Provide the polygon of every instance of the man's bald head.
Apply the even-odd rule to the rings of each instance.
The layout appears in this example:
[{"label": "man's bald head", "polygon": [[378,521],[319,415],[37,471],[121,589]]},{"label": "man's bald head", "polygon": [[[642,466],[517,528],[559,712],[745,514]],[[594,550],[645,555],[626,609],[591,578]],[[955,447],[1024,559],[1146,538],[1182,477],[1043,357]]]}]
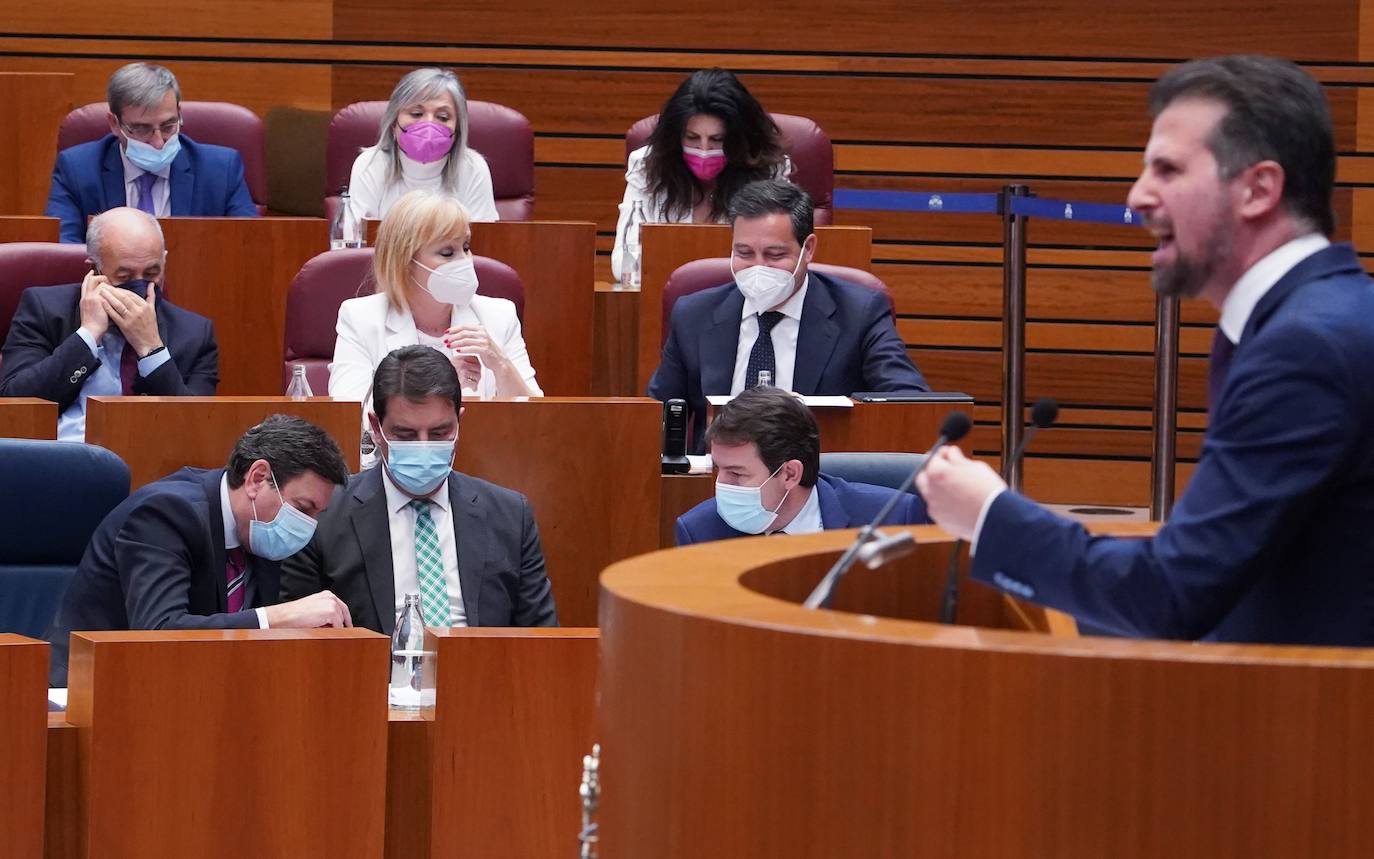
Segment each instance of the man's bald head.
[{"label": "man's bald head", "polygon": [[156,219],[147,213],[130,207],[117,207],[95,216],[89,224],[87,232],[87,256],[98,272],[105,275],[114,283],[137,279],[160,281],[165,258],[165,242],[160,226]]}]

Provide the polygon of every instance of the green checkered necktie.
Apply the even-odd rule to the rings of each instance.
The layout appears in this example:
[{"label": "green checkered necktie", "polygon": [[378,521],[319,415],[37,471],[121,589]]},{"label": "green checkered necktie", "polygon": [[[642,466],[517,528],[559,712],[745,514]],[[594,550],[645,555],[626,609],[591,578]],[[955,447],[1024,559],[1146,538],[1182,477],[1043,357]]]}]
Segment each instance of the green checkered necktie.
[{"label": "green checkered necktie", "polygon": [[416,499],[408,503],[416,514],[414,538],[416,557],[417,576],[421,594],[422,613],[428,626],[440,628],[451,627],[450,608],[444,572],[444,566],[436,527],[430,513],[431,501]]}]

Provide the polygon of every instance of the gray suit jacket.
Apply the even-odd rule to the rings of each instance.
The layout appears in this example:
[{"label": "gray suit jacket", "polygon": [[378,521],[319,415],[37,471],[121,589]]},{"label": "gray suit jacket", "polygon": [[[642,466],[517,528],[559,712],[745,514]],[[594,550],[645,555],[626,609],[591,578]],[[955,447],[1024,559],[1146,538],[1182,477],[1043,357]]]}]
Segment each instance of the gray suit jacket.
[{"label": "gray suit jacket", "polygon": [[[537,528],[527,499],[521,494],[453,470],[447,483],[453,514],[460,582],[468,626],[557,626],[556,613]],[[320,520],[309,546],[282,563],[280,581],[282,601],[297,599],[327,588],[349,607],[354,625],[392,635],[394,628],[395,589],[386,497],[380,465],[354,476],[338,493]]]}]

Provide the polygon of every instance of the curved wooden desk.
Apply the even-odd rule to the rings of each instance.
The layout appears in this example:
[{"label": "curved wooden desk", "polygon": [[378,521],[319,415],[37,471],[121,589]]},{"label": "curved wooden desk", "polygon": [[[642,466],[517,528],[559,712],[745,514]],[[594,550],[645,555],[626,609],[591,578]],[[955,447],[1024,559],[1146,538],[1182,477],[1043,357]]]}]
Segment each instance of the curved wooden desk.
[{"label": "curved wooden desk", "polygon": [[[1374,790],[1374,650],[1197,644],[1084,638],[920,622],[933,614],[951,539],[933,526],[915,529],[924,547],[891,570],[851,570],[836,604],[889,617],[834,611],[808,612],[795,603],[818,580],[854,532],[729,541],[655,553],[613,565],[602,575],[601,628],[602,847],[605,856],[894,857],[1083,857],[1366,856],[1374,825],[1366,806]],[[960,621],[1012,626],[1000,595],[974,584],[965,588]]]}]

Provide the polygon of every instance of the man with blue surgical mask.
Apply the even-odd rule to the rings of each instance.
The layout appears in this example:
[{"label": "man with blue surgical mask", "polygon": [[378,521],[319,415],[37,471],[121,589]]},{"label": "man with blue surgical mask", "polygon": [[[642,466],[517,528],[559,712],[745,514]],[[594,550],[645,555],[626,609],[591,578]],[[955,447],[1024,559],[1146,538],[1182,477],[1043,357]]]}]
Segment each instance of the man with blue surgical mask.
[{"label": "man with blue surgical mask", "polygon": [[348,480],[347,468],[336,443],[321,429],[300,418],[276,414],[242,434],[223,469],[185,468],[139,489],[107,515],[93,535],[61,604],[48,637],[52,645],[51,685],[65,687],[69,636],[72,631],[148,629],[308,628],[352,625],[346,605],[326,590],[278,605],[280,561],[304,547],[315,531],[316,519],[330,504],[335,488]]},{"label": "man with blue surgical mask", "polygon": [[218,350],[211,320],[171,303],[160,295],[167,259],[161,227],[153,216],[122,206],[95,216],[90,225],[87,262],[92,268],[80,284],[30,287],[23,292],[4,343],[0,379],[0,397],[39,397],[58,403],[58,440],[84,441],[87,399],[92,396],[214,396],[218,382]]},{"label": "man with blue surgical mask", "polygon": [[731,282],[680,297],[674,305],[660,363],[648,386],[648,396],[661,400],[685,398],[692,421],[693,450],[703,452],[707,395],[734,395],[763,383],[805,395],[846,395],[859,391],[925,391],[929,386],[911,360],[895,327],[888,295],[809,268],[817,248],[812,201],[804,190],[782,179],[752,182],[736,193],[728,209],[732,228]]},{"label": "man with blue surgical mask", "polygon": [[61,219],[61,242],[83,242],[88,217],[121,205],[136,208],[155,216],[258,216],[258,211],[247,187],[241,155],[232,148],[196,142],[182,131],[181,96],[176,77],[165,67],[141,62],[124,65],[111,76],[107,89],[109,133],[97,140],[75,145],[60,152],[55,165],[45,215]]},{"label": "man with blue surgical mask", "polygon": [[[820,432],[808,408],[794,395],[772,386],[748,389],[725,405],[705,435],[718,476],[714,496],[677,519],[675,534],[679,545],[761,534],[797,534],[867,525],[896,490],[848,481],[820,472]],[[928,523],[923,502],[915,493],[905,493],[881,525]]]},{"label": "man with blue surgical mask", "polygon": [[326,588],[345,601],[355,624],[390,635],[407,594],[419,594],[426,626],[442,628],[465,626],[556,626],[557,618],[537,528],[528,500],[523,495],[453,470],[462,406],[462,392],[457,370],[445,355],[427,346],[415,345],[393,350],[381,360],[373,377],[370,430],[378,445],[379,465],[352,478],[304,551],[287,560],[282,566],[281,597],[287,601]]}]

